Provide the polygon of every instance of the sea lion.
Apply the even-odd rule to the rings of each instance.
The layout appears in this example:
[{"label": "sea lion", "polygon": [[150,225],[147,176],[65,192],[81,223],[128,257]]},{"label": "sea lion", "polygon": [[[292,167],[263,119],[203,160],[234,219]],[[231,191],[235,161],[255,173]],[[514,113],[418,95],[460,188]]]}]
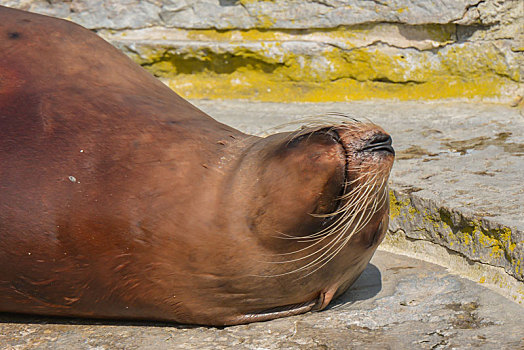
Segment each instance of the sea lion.
[{"label": "sea lion", "polygon": [[295,133],[282,133],[263,138],[250,136],[218,122],[184,100],[97,35],[68,21],[0,7],[0,312],[99,318],[164,320],[188,324],[229,325],[264,320],[325,308],[336,295],[344,291],[363,271],[388,228],[387,182],[394,157],[391,138],[378,126],[345,118],[339,124],[310,126]]}]

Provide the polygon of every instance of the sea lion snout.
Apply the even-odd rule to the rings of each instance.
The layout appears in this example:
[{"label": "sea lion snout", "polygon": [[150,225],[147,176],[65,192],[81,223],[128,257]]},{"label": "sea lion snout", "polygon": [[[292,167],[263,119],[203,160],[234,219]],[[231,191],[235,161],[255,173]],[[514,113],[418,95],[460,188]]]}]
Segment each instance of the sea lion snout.
[{"label": "sea lion snout", "polygon": [[383,151],[394,155],[394,150],[392,145],[393,141],[390,135],[377,125],[369,122],[353,122],[351,123],[344,123],[336,127],[335,130],[340,137],[341,141],[346,147],[349,152],[381,152]]},{"label": "sea lion snout", "polygon": [[383,151],[388,152],[394,155],[395,152],[392,146],[392,139],[390,135],[380,132],[375,134],[369,139],[368,139],[361,151],[375,152],[379,152]]}]

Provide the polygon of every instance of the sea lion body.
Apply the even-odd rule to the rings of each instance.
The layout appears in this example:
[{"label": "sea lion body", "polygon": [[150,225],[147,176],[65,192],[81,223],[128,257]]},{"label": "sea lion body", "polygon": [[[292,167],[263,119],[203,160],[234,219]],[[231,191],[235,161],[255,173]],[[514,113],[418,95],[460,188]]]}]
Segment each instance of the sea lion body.
[{"label": "sea lion body", "polygon": [[[347,243],[333,243],[336,233],[321,241],[316,235],[336,221],[341,214],[322,216],[336,211],[348,200],[340,198],[349,183],[360,181],[356,169],[351,176],[350,158],[359,163],[358,172],[380,169],[382,185],[387,178],[393,159],[392,150],[348,151],[350,146],[360,150],[377,135],[385,135],[382,129],[366,123],[346,128],[319,128],[297,135],[279,134],[264,138],[247,135],[218,122],[191,105],[95,34],[70,22],[0,7],[0,311],[78,317],[145,319],[212,325],[236,324],[279,317],[325,307],[334,296],[347,288],[362,272],[387,229],[388,209],[383,187],[374,212],[365,218],[369,221]],[[305,266],[328,250],[330,243],[339,250],[327,261]],[[296,237],[307,237],[316,244],[303,242]]]}]

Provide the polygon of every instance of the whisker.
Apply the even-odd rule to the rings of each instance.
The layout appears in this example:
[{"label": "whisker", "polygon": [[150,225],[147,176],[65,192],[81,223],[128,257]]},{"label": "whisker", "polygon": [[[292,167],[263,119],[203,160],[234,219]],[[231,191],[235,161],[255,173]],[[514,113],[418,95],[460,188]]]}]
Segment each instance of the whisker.
[{"label": "whisker", "polygon": [[[273,261],[264,261],[264,263],[283,265],[284,264],[294,264],[293,268],[283,272],[262,276],[273,277],[297,274],[299,279],[309,276],[325,266],[339,255],[339,254],[357,234],[366,228],[378,212],[382,210],[388,201],[387,183],[389,176],[389,169],[383,169],[356,158],[349,162],[350,166],[346,171],[346,176],[350,176],[342,185],[342,193],[334,199],[339,202],[337,208],[330,213],[320,214],[310,213],[313,217],[325,220],[326,226],[313,233],[305,235],[295,235],[283,232],[276,232],[274,237],[284,240],[293,241],[300,245],[297,249],[281,253],[265,255]],[[340,113],[329,113],[319,116],[315,116],[282,124],[272,129],[285,128],[289,126],[301,124],[300,128],[288,133],[286,142],[291,143],[302,137],[307,141],[317,132],[324,132],[329,133],[335,130],[338,135],[342,132],[357,133],[376,125],[366,118],[359,119]]]},{"label": "whisker", "polygon": [[[331,260],[343,247],[351,237],[363,227],[360,223],[362,220],[362,216],[356,215],[351,215],[349,222],[344,225],[344,226],[329,244],[312,253],[302,257],[294,259],[289,259],[284,261],[274,262],[280,264],[299,261],[307,258],[322,252],[322,253],[312,261],[301,267],[281,274],[271,275],[274,276],[280,276],[295,273],[307,269],[316,265],[321,264],[321,267]],[[355,228],[350,235],[348,235],[341,245],[337,248],[336,246],[341,239],[348,231],[356,217],[360,218],[359,219]],[[371,198],[368,193],[366,196],[364,201],[360,202],[361,206],[360,207],[358,212],[362,212],[360,208],[366,208],[369,204]],[[323,237],[322,239],[307,247],[298,251],[302,251],[308,249],[317,244],[327,237]],[[302,277],[303,278],[316,271],[316,268],[315,270]],[[368,214],[368,218],[372,216],[372,214]],[[365,219],[366,223],[371,219]],[[371,186],[368,188],[373,188],[376,186]],[[334,251],[330,252],[332,249],[336,249]],[[336,231],[335,229],[331,234]]]}]

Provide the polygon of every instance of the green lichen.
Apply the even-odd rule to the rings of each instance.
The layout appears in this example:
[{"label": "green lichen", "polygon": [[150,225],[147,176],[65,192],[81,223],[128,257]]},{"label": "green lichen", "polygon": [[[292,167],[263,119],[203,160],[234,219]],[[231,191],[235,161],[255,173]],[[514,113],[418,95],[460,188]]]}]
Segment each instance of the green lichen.
[{"label": "green lichen", "polygon": [[[333,51],[325,53],[321,56],[297,56],[288,52],[282,59],[268,57],[262,52],[240,48],[228,53],[218,53],[207,50],[196,52],[175,53],[167,51],[159,56],[152,56],[142,65],[158,77],[167,78],[171,86],[187,97],[196,98],[237,98],[245,94],[254,99],[269,101],[343,101],[374,98],[397,98],[402,100],[465,97],[470,98],[496,96],[506,84],[505,79],[495,75],[485,75],[480,78],[467,80],[457,76],[445,76],[428,71],[421,67],[407,71],[404,65],[402,55],[390,56],[377,50],[359,49],[349,53]],[[235,84],[231,82],[240,80],[241,84]],[[213,86],[210,92],[205,86]]]},{"label": "green lichen", "polygon": [[254,71],[265,74],[272,74],[279,65],[278,61],[269,59],[263,56],[258,52],[242,48],[237,48],[232,52],[216,53],[206,48],[196,50],[192,50],[181,53],[175,53],[169,50],[149,56],[150,60],[141,64],[147,69],[151,70],[159,77],[175,79],[181,75],[194,75],[196,78],[199,75],[229,75],[241,71]]}]

